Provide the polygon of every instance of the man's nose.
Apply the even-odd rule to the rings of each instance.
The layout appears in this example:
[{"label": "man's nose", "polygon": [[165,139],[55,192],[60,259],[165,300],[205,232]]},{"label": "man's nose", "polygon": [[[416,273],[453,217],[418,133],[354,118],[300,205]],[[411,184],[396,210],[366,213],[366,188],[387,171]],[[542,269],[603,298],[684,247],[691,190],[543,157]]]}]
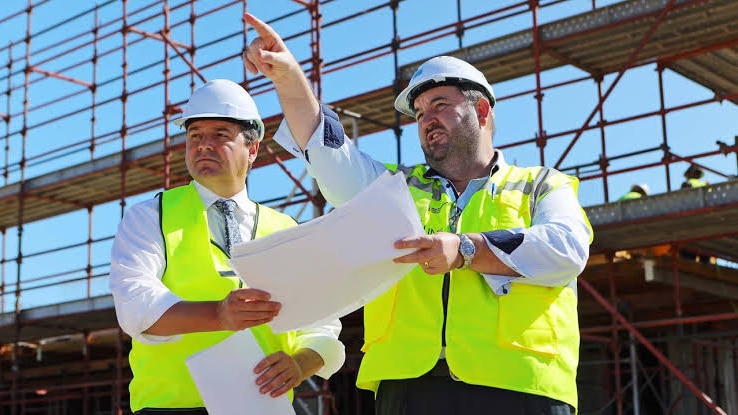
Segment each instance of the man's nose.
[{"label": "man's nose", "polygon": [[420,125],[423,129],[426,129],[437,123],[438,121],[434,114],[430,113],[423,113],[419,121]]},{"label": "man's nose", "polygon": [[213,139],[210,135],[206,135],[202,137],[202,138],[198,143],[198,147],[197,145],[198,150],[202,150],[211,149],[213,148]]}]

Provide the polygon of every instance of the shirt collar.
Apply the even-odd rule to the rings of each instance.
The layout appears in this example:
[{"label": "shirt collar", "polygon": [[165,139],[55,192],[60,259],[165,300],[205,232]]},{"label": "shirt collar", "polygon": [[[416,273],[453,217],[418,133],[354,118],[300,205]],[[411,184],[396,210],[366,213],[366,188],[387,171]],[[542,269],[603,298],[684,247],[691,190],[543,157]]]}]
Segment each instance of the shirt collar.
[{"label": "shirt collar", "polygon": [[[198,182],[193,180],[194,186],[204,205],[207,209],[214,203],[222,197],[212,191]],[[238,208],[246,212],[250,206],[254,204],[249,198],[246,187],[244,186],[243,190],[229,198],[237,202]]]},{"label": "shirt collar", "polygon": [[425,178],[439,180],[443,183],[446,194],[454,200],[458,208],[463,210],[471,198],[474,193],[487,186],[490,193],[494,193],[494,186],[492,182],[491,177],[505,167],[506,163],[500,150],[494,149],[495,153],[493,157],[493,161],[488,175],[477,178],[471,180],[462,194],[457,194],[456,191],[449,180],[442,176],[436,171],[430,168],[424,175]]}]

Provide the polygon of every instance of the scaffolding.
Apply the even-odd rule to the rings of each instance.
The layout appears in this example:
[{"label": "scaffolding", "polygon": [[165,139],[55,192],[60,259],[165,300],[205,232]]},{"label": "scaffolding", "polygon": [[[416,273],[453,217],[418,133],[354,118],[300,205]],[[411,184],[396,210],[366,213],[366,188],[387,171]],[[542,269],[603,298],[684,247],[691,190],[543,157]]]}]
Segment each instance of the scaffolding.
[{"label": "scaffolding", "polygon": [[[218,76],[239,81],[256,99],[268,130],[249,181],[249,196],[304,221],[330,210],[300,164],[270,139],[282,118],[269,80],[244,74],[239,55],[254,33],[245,30],[240,17],[247,8],[279,30],[299,60],[316,93],[340,115],[347,134],[367,152],[393,162],[420,163],[410,119],[393,110],[392,101],[421,62],[441,53],[466,59],[482,70],[499,95],[496,145],[514,162],[552,166],[580,178],[580,196],[596,232],[589,263],[578,282],[582,350],[579,374],[580,414],[738,414],[738,162],[738,5],[734,0],[504,1],[495,2],[403,0],[354,2],[344,0],[213,1],[206,5],[190,0],[102,1],[73,10],[58,0],[28,0],[27,5],[0,6],[0,33],[13,35],[0,48],[0,133],[3,181],[0,185],[0,414],[127,414],[130,339],[118,328],[107,284],[110,246],[124,208],[161,190],[189,182],[184,160],[184,136],[170,124],[195,86]],[[343,369],[328,381],[312,378],[297,390],[295,408],[299,414],[372,414],[373,394],[357,390],[353,384],[361,357],[362,325],[360,310],[342,318],[348,357]],[[691,164],[703,168],[713,184],[697,189],[678,189],[682,171]],[[647,177],[658,194],[622,203],[612,195]]]}]

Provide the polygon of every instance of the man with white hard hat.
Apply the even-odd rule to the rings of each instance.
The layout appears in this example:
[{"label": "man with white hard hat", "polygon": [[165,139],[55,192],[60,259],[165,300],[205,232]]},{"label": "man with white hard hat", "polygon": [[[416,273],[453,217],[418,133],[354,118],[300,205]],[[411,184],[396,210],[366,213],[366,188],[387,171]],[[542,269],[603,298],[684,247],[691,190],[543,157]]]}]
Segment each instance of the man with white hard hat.
[{"label": "man with white hard hat", "polygon": [[423,62],[395,101],[395,109],[416,119],[420,143],[427,165],[404,166],[380,163],[361,151],[346,137],[335,113],[317,101],[301,68],[277,32],[248,13],[244,18],[259,34],[245,53],[245,65],[250,72],[260,71],[273,80],[286,117],[274,139],[297,158],[302,159],[328,201],[341,206],[387,170],[404,173],[427,235],[397,241],[394,248],[414,251],[397,257],[395,262],[419,264],[406,277],[364,308],[364,351],[356,386],[375,392],[377,414],[432,414],[481,413],[553,415],[574,413],[578,401],[576,382],[579,346],[576,279],[586,264],[593,231],[577,199],[578,180],[550,168],[507,165],[501,152],[493,147],[495,94],[482,73],[467,62],[446,55]]},{"label": "man with white hard hat", "polygon": [[269,293],[243,285],[228,265],[232,245],[297,225],[291,217],[249,200],[245,184],[247,175],[258,153],[259,143],[264,135],[264,126],[253,99],[238,83],[215,78],[193,92],[182,115],[173,123],[186,129],[185,161],[193,180],[187,185],[165,190],[153,198],[126,209],[112,248],[110,283],[119,324],[133,339],[129,357],[133,378],[130,384],[130,407],[135,414],[208,414],[185,364],[186,358],[225,339],[235,331],[250,329],[266,356],[254,369],[258,376],[255,385],[245,385],[273,397],[288,393],[313,373],[327,378],[341,367],[345,359],[343,344],[337,340],[342,326],[338,320],[313,329],[276,334],[267,325],[279,312],[281,304],[270,300]]}]

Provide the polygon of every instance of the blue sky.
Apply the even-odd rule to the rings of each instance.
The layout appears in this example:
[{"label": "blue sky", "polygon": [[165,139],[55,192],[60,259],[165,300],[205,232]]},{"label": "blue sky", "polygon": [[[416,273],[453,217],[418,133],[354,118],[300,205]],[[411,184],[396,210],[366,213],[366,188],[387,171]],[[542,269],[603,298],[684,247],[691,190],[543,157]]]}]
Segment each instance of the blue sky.
[{"label": "blue sky", "polygon": [[[34,8],[31,24],[35,36],[31,39],[32,64],[85,81],[98,77],[96,136],[118,131],[122,123],[121,84],[121,52],[112,52],[99,58],[97,74],[90,64],[73,65],[93,55],[90,46],[81,46],[76,54],[59,54],[91,40],[92,14],[79,15],[96,3],[56,0]],[[91,159],[86,143],[79,141],[92,135],[89,110],[92,94],[82,86],[36,74],[28,96],[31,104],[52,103],[30,114],[26,156],[31,158],[25,177],[33,177]],[[22,272],[24,280],[45,279],[24,284],[30,286],[83,277],[87,259],[88,212],[76,211],[65,215],[24,225],[22,240],[24,257]],[[332,62],[392,41],[392,15],[387,8],[360,14],[384,2],[337,0],[321,6],[325,27],[320,35],[324,62]],[[737,131],[738,110],[733,103],[723,102],[668,114],[667,127],[672,152],[685,156],[713,150],[717,139],[732,144]],[[498,97],[496,146],[502,146],[534,137],[537,130],[537,105],[532,95],[508,99],[504,97],[536,87],[533,75],[493,85]],[[547,91],[543,103],[544,128],[549,134],[580,128],[597,103],[596,83],[586,81]],[[657,73],[652,65],[627,71],[604,106],[606,120],[614,120],[659,109]],[[242,49],[240,4],[201,18],[195,27],[198,46],[196,64],[218,60]],[[328,102],[390,85],[394,75],[392,55],[323,76],[323,99]],[[404,38],[457,20],[456,2],[444,0],[408,0],[401,2],[398,12],[399,35]],[[94,242],[91,252],[93,272],[102,276],[93,281],[92,295],[107,292],[106,274],[111,241],[121,213],[119,201],[96,207],[91,222]],[[0,24],[0,85],[22,86],[27,15],[21,14]],[[661,119],[652,117],[607,128],[607,152],[610,157],[661,145]],[[132,91],[162,77],[163,43],[150,39],[131,44],[128,50],[130,76],[128,89]],[[291,188],[288,178],[274,166],[253,171],[249,184],[251,197],[258,201],[286,195]],[[668,70],[664,75],[666,107],[671,107],[711,97],[712,92]],[[530,12],[467,30],[462,44],[469,45],[532,27]],[[626,192],[632,183],[647,182],[655,194],[667,191],[663,166],[616,176],[609,178],[610,200]],[[163,103],[161,88],[132,95],[126,106],[126,124],[133,125],[162,113]],[[83,281],[52,288],[36,289],[23,296],[24,308],[84,296],[87,284]],[[0,129],[9,146],[0,155],[10,165],[9,183],[19,181],[21,116]],[[596,161],[601,153],[599,131],[585,132],[561,165],[567,167]],[[399,52],[401,65],[457,49],[458,38],[450,36]],[[395,137],[389,131],[360,138],[360,147],[380,160],[395,161]],[[267,22],[302,8],[293,0],[249,1],[249,10]],[[541,9],[538,21],[542,24],[589,10],[592,0],[572,0]],[[145,8],[128,23],[153,34],[165,24],[161,18],[139,21],[161,9],[161,3],[145,10],[148,1],[128,1],[128,12]],[[216,66],[199,68],[207,79],[224,77],[238,81],[245,77],[239,59],[229,59]],[[404,128],[401,149],[405,164],[423,161],[413,124]],[[541,164],[538,150],[533,144],[506,150],[507,162],[523,165]],[[273,23],[276,29],[287,37],[310,28],[308,14],[300,13]],[[586,207],[604,202],[602,181],[592,179],[581,184],[580,199]],[[462,19],[518,2],[510,0],[485,2],[463,0]],[[179,130],[169,123],[129,137],[128,147],[160,139],[166,127],[172,135]],[[566,67],[542,73],[543,85],[585,76],[578,68]],[[0,112],[23,112],[23,88],[0,96]],[[554,164],[573,136],[549,140],[545,150],[545,164]],[[655,152],[610,163],[611,170],[660,161],[661,153]],[[121,1],[99,1],[99,22],[111,22],[121,15]],[[274,92],[254,96],[264,118],[280,112]],[[736,174],[736,158],[716,156],[702,162],[726,174]],[[174,102],[186,101],[190,91],[189,78],[173,81],[171,95]],[[18,232],[14,227],[5,233],[5,258],[14,258],[18,251]],[[309,37],[303,36],[287,42],[300,60],[309,57]],[[4,2],[0,7],[0,20],[26,7],[25,2]],[[96,157],[120,151],[119,140],[98,144]],[[18,267],[13,260],[6,262],[2,275],[7,284],[14,282]],[[111,50],[122,41],[119,32],[99,42],[99,51]],[[172,29],[172,38],[188,44],[190,29],[182,25]],[[671,171],[672,187],[678,187],[687,164],[679,163]],[[172,73],[182,73],[187,68],[176,56],[170,60]],[[186,19],[190,12],[186,7],[172,12],[172,22]],[[127,198],[128,205],[152,196],[154,192]],[[303,171],[301,164],[290,160],[287,164],[296,175]],[[361,16],[346,23],[330,25],[333,21],[357,14]],[[13,310],[13,297],[5,295],[3,310]],[[102,28],[101,34],[116,32],[122,22]],[[603,92],[615,78],[615,74],[604,77]],[[707,179],[716,182],[725,179],[708,173]],[[6,65],[11,56],[18,60],[11,69]],[[129,42],[142,38],[134,33],[128,35]],[[598,0],[598,7],[617,2]],[[54,99],[74,94],[59,104]],[[47,122],[63,113],[65,119]],[[61,39],[66,39],[63,46],[53,46]],[[185,1],[171,1],[172,8]],[[55,151],[53,160],[44,154]],[[309,212],[298,219],[309,220]],[[196,5],[204,10],[206,1]]]}]

